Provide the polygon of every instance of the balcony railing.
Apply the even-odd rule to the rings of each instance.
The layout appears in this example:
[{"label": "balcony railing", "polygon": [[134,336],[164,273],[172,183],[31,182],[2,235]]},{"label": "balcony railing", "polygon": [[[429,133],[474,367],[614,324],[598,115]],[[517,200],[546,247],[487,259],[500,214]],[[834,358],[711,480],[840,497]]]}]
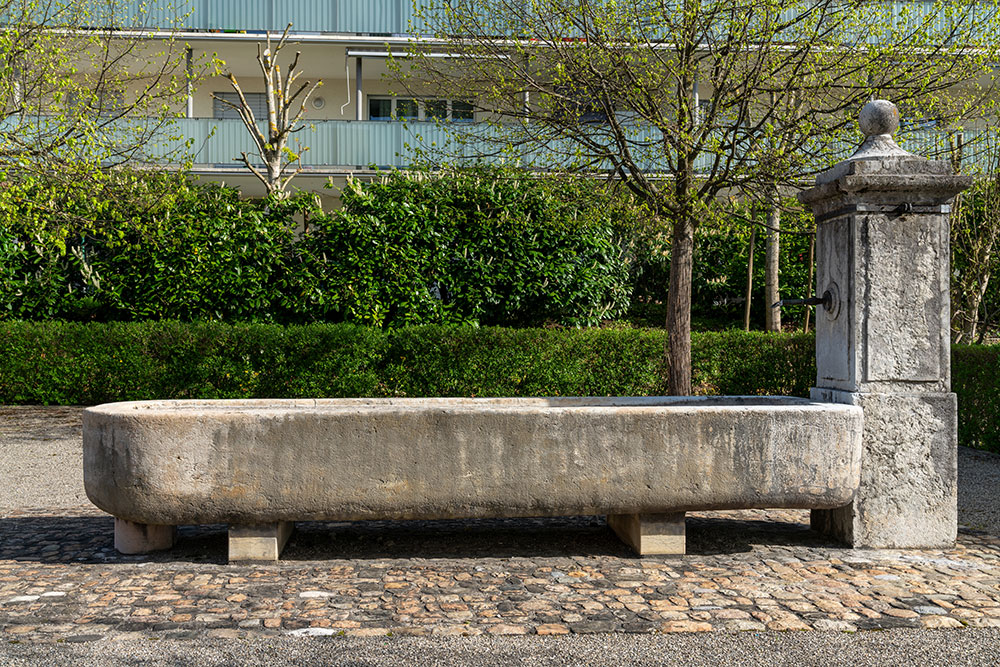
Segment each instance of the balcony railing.
[{"label": "balcony railing", "polygon": [[296,32],[353,33],[387,35],[421,33],[425,27],[414,16],[413,0],[176,0],[171,8],[164,8],[162,3],[151,3],[145,0],[129,0],[119,18],[121,25],[129,27],[154,28],[174,27],[195,31],[236,32],[282,31],[290,21]]},{"label": "balcony railing", "polygon": [[[307,150],[302,153],[301,164],[310,168],[328,168],[361,169],[411,166],[417,160],[421,147],[445,146],[451,139],[443,127],[433,122],[404,123],[380,121],[316,121],[296,134],[289,147],[296,151],[295,142]],[[177,134],[194,139],[193,151],[195,165],[225,166],[234,165],[242,152],[252,153],[253,143],[240,120],[184,119],[177,122]],[[175,142],[168,142],[165,147],[171,151],[178,146]],[[466,154],[473,155],[471,148]]]},{"label": "balcony railing", "polygon": [[[485,152],[485,146],[473,140],[467,143],[455,142],[445,126],[431,122],[339,121],[317,121],[295,135],[302,146],[310,149],[302,154],[302,165],[309,169],[358,170],[373,168],[403,168],[413,166],[428,152],[448,155],[460,162],[463,158],[472,159]],[[252,143],[240,120],[184,119],[178,122],[175,133],[194,139],[193,152],[194,164],[199,167],[230,167],[238,165],[237,159],[243,151],[252,155]],[[902,147],[916,154],[937,159],[947,159],[949,142],[947,133],[932,128],[904,131],[899,140]],[[984,166],[989,156],[976,142],[976,132],[966,132],[963,137],[966,148],[963,167],[970,169]],[[554,145],[548,156],[541,150],[533,156],[535,165],[559,164],[561,158],[555,156],[568,154],[566,147]],[[823,160],[830,165],[848,156],[856,146],[845,142],[841,153]],[[162,154],[166,154],[179,146],[179,141],[168,141],[161,146]],[[706,154],[696,165],[696,170],[705,170],[711,157]],[[651,158],[645,166],[651,171],[662,170],[663,165],[659,165]],[[479,132],[492,132],[486,124],[466,127]]]},{"label": "balcony railing", "polygon": [[[115,18],[115,24],[136,28],[160,28],[175,27],[190,31],[247,32],[280,31],[291,21],[298,32],[392,35],[425,34],[433,31],[414,9],[414,0],[176,0],[170,3],[155,3],[148,0],[126,0],[117,6],[121,8]],[[896,25],[923,26],[932,34],[947,36],[951,25],[959,20],[963,26],[954,39],[981,39],[984,31],[994,30],[996,8],[992,0],[982,0],[957,12],[946,9],[947,1],[937,0],[881,0],[867,8],[876,20]],[[426,8],[436,6],[441,0],[418,0],[419,5]],[[782,14],[784,19],[798,10],[791,9]],[[671,39],[665,33],[661,39]]]}]

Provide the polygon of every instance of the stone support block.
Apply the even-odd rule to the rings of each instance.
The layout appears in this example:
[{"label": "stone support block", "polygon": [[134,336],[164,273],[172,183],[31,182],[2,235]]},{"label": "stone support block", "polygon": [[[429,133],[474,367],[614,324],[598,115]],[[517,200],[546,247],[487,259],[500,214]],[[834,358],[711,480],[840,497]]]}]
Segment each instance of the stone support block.
[{"label": "stone support block", "polygon": [[116,550],[124,554],[140,554],[169,549],[175,544],[176,527],[171,525],[162,525],[139,523],[115,518],[114,543]]},{"label": "stone support block", "polygon": [[628,514],[608,515],[607,520],[608,524],[620,538],[641,556],[652,555],[682,555],[686,553],[685,512],[663,514]]},{"label": "stone support block", "polygon": [[277,561],[293,530],[294,522],[275,522],[258,525],[229,525],[229,561]]},{"label": "stone support block", "polygon": [[812,526],[855,547],[872,548],[940,548],[952,545],[957,537],[957,425],[956,396],[952,393],[860,393],[814,388],[813,399],[859,406],[865,411],[860,488],[854,501],[845,507],[829,510],[812,510]]}]

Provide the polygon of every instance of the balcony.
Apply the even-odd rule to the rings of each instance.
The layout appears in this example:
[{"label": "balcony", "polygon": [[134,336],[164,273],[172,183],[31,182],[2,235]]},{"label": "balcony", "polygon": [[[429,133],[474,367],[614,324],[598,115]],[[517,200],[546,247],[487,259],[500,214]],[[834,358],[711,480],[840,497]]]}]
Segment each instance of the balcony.
[{"label": "balcony", "polygon": [[160,3],[150,3],[145,0],[128,0],[119,18],[119,25],[142,28],[175,27],[188,31],[229,32],[248,32],[281,31],[291,21],[296,32],[371,34],[381,35],[418,34],[422,32],[423,24],[414,18],[413,0],[176,0],[174,8],[164,9]]},{"label": "balcony", "polygon": [[[422,150],[445,149],[459,161],[472,158],[481,153],[483,146],[477,146],[474,140],[464,144],[454,142],[445,126],[431,122],[342,121],[316,121],[294,136],[309,150],[302,154],[302,166],[312,171],[348,171],[374,168],[403,168],[415,165]],[[252,153],[252,142],[240,120],[183,119],[178,121],[174,133],[194,139],[193,161],[197,169],[241,167],[237,160],[241,152]],[[946,133],[933,129],[914,129],[901,135],[899,142],[902,147],[916,154],[946,160],[948,141]],[[965,132],[964,137],[966,147],[965,169],[975,169],[989,157],[976,147],[976,132]],[[538,164],[559,164],[560,160],[539,150],[533,157]],[[826,166],[848,156],[856,146],[845,144],[842,153],[823,161]],[[180,140],[164,142],[161,155],[181,145]],[[705,155],[695,167],[699,170],[706,170],[711,156]],[[572,153],[555,144],[550,147],[558,156]],[[488,125],[466,126],[484,132],[492,132]],[[651,157],[645,168],[655,172],[658,166]]]},{"label": "balcony", "polygon": [[[421,147],[438,147],[450,144],[450,138],[443,127],[433,122],[339,121],[314,121],[294,135],[293,144],[296,140],[309,149],[302,154],[301,164],[308,169],[330,169],[343,170],[378,168],[405,167],[414,164]],[[223,167],[237,165],[241,152],[253,152],[253,143],[240,120],[182,119],[177,122],[176,133],[194,139],[194,164],[199,166]],[[172,149],[178,147],[179,142],[168,142],[163,148]],[[473,155],[470,148],[464,155]]]},{"label": "balcony", "polygon": [[[331,172],[412,167],[421,162],[421,156],[445,156],[448,162],[469,164],[476,161],[513,163],[541,168],[570,162],[576,150],[570,142],[554,141],[547,146],[519,159],[500,157],[478,161],[477,157],[497,150],[496,142],[487,143],[475,140],[476,134],[496,132],[487,124],[463,125],[463,142],[457,142],[444,125],[435,122],[353,121],[312,121],[292,139],[309,149],[302,153],[301,164],[306,170]],[[240,120],[180,119],[170,132],[180,139],[162,142],[148,151],[153,155],[173,155],[187,138],[195,139],[191,152],[196,169],[222,169],[243,166],[238,160],[241,153],[254,154],[253,143]],[[655,159],[646,159],[644,167],[653,173],[658,168]],[[696,167],[705,170],[711,159],[707,154]]]},{"label": "balcony", "polygon": [[[174,0],[172,8],[163,8],[161,3],[152,3],[147,0],[126,0],[118,5],[122,9],[114,22],[118,25],[135,28],[162,28],[175,27],[188,31],[225,32],[248,32],[281,31],[291,21],[296,32],[383,35],[425,34],[433,32],[420,17],[415,16],[414,0]],[[874,15],[893,20],[898,27],[924,25],[935,34],[947,34],[949,26],[956,18],[937,0],[880,0],[868,8]],[[958,35],[977,39],[992,29],[996,9],[991,0],[980,0],[972,10],[976,13],[964,22],[968,24]],[[433,5],[431,0],[418,0],[418,4],[425,7]],[[783,14],[784,19],[796,10],[787,10]],[[670,40],[670,35],[663,35],[663,39]]]}]

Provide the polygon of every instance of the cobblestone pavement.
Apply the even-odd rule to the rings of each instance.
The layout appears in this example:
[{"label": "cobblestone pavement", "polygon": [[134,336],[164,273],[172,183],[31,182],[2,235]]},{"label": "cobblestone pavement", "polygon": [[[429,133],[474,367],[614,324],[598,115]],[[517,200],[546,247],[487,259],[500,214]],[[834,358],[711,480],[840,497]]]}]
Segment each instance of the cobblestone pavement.
[{"label": "cobblestone pavement", "polygon": [[840,548],[808,529],[806,511],[705,512],[688,514],[688,556],[634,558],[598,517],[468,521],[301,523],[278,564],[230,566],[225,561],[225,526],[183,527],[173,551],[147,556],[122,556],[113,549],[113,520],[90,505],[76,508],[4,510],[0,523],[0,641],[84,642],[97,639],[215,637],[278,635],[493,635],[794,630],[848,631],[889,628],[1000,627],[1000,537],[963,529],[956,547],[943,550],[867,551]]}]

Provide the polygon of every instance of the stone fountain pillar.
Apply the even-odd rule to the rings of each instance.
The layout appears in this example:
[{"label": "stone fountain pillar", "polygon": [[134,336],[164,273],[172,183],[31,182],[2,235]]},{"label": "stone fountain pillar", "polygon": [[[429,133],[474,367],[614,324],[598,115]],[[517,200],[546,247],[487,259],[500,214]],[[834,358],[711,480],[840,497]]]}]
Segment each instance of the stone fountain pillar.
[{"label": "stone fountain pillar", "polygon": [[812,526],[857,547],[880,548],[940,547],[954,542],[957,531],[957,468],[956,397],[950,390],[949,219],[953,197],[971,184],[971,177],[955,175],[948,163],[915,156],[899,148],[891,138],[899,123],[898,109],[885,99],[868,103],[861,112],[860,124],[867,140],[851,157],[818,176],[815,187],[800,194],[801,201],[812,206],[817,222],[817,293],[827,299],[817,310],[816,331],[817,382],[811,393],[814,400],[862,406],[864,423],[860,489],[853,503],[840,509],[812,511]]}]

